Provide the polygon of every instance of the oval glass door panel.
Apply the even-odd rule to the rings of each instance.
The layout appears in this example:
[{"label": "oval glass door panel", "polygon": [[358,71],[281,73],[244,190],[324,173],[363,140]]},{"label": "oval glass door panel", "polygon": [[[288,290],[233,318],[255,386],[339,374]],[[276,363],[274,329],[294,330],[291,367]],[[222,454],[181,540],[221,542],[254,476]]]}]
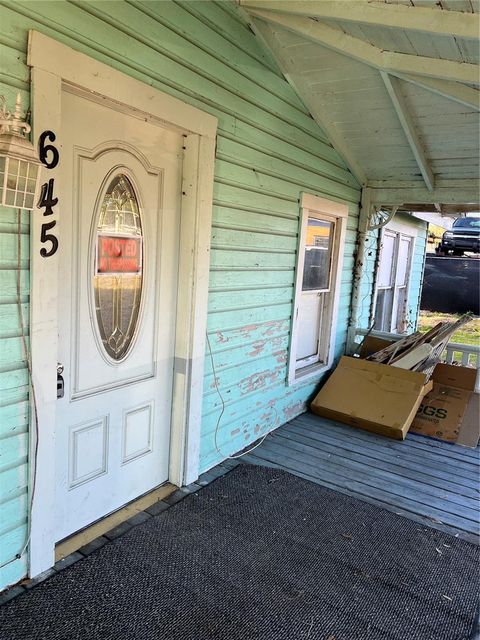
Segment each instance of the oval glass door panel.
[{"label": "oval glass door panel", "polygon": [[126,356],[134,338],[139,316],[143,279],[143,230],[139,202],[132,183],[124,173],[118,173],[111,180],[101,203],[95,236],[95,270],[93,280],[96,317],[99,335],[106,354],[115,361],[119,361]]}]

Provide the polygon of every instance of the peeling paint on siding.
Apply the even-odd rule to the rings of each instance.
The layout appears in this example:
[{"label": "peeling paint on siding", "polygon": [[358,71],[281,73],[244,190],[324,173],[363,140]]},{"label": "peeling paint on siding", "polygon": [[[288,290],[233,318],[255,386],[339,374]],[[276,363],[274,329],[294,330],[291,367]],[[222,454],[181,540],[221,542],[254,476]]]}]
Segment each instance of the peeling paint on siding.
[{"label": "peeling paint on siding", "polygon": [[[29,71],[26,65],[27,29],[36,29],[73,48],[216,116],[219,120],[211,256],[211,283],[208,329],[214,360],[219,363],[215,382],[207,357],[205,379],[200,466],[203,472],[303,409],[318,381],[286,387],[286,372],[298,230],[298,200],[302,191],[349,202],[351,214],[349,229],[354,235],[357,223],[359,186],[288,83],[237,14],[233,1],[229,10],[220,2],[114,2],[69,3],[63,1],[3,2],[0,17],[5,36],[0,45],[2,68],[0,91],[11,105],[19,89],[25,106],[29,103]],[[6,328],[6,315],[0,315],[0,348],[6,360],[0,362],[7,374],[0,374],[0,433],[15,425],[24,435],[28,428],[28,381],[19,351],[20,343]],[[6,210],[0,211],[1,232],[0,303],[15,326],[14,309],[16,275],[14,221]],[[0,505],[3,514],[13,495],[27,495],[28,460],[17,454],[12,468],[0,469],[0,485],[6,493]],[[27,503],[18,503],[18,519],[5,524],[14,527],[14,543],[0,557],[0,562],[11,559],[24,539]],[[0,589],[26,575],[24,559],[0,571]],[[353,244],[349,239],[345,249],[342,295],[349,301]],[[218,436],[222,454],[216,452],[213,435],[221,410],[216,385],[227,403]],[[343,350],[348,304],[341,306],[336,352]],[[28,306],[28,259],[21,264],[22,300]],[[28,216],[23,220],[23,255],[28,256]],[[1,454],[10,449],[9,437],[0,440]]]}]

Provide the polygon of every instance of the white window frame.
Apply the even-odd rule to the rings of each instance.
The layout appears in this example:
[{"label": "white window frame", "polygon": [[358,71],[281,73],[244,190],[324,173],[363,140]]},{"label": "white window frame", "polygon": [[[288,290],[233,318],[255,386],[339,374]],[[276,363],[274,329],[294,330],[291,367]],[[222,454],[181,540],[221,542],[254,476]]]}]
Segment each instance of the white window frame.
[{"label": "white window frame", "polygon": [[[393,290],[392,311],[388,328],[380,329],[389,333],[400,333],[397,329],[396,316],[393,312],[396,308],[397,304],[399,287],[396,283],[398,267],[398,252],[400,240],[402,236],[409,238],[411,242],[407,265],[406,269],[407,279],[405,287],[405,297],[407,309],[408,304],[411,280],[411,275],[413,259],[415,252],[415,246],[418,232],[416,228],[395,220],[390,223],[381,229],[379,257],[375,277],[375,289],[372,304],[371,311],[370,326],[375,322],[376,310],[379,291],[392,288],[379,286],[378,280],[381,263],[383,247],[383,242],[386,232],[394,233],[397,237],[395,241],[395,246],[393,262],[391,266],[393,279]],[[408,312],[405,313],[404,321],[408,323]]]},{"label": "white window frame", "polygon": [[[288,370],[288,384],[293,384],[321,374],[332,366],[334,355],[343,262],[348,214],[348,205],[333,201],[310,194],[302,194],[299,225],[300,229],[297,253],[296,275]],[[316,356],[304,359],[304,365],[299,368],[296,358],[299,325],[298,316],[302,293],[303,273],[308,221],[309,217],[314,217],[334,222],[334,233],[331,263],[329,297],[323,316],[318,338],[321,346]],[[327,327],[327,332],[321,330]]]}]

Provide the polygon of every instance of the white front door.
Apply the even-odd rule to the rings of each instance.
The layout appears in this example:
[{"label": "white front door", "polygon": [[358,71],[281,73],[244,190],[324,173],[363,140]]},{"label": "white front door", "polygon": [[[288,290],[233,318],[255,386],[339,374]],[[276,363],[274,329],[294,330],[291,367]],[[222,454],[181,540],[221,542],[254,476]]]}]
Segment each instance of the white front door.
[{"label": "white front door", "polygon": [[168,474],[176,315],[182,161],[182,135],[134,112],[64,89],[62,93],[62,129],[61,164],[63,191],[60,215],[61,234],[58,361],[63,368],[64,396],[57,401],[56,442],[56,541],[62,539],[166,481]]}]

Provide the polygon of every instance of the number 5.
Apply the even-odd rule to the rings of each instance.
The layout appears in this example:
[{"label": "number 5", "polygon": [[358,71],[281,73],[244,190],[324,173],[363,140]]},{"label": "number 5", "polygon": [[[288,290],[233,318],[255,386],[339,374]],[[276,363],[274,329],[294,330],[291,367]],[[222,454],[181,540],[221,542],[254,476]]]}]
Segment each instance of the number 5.
[{"label": "number 5", "polygon": [[41,242],[44,243],[49,241],[53,244],[49,252],[44,248],[40,248],[40,255],[45,258],[51,256],[55,254],[58,248],[59,243],[57,237],[52,234],[46,233],[56,225],[56,220],[51,222],[42,224],[41,231]]}]

